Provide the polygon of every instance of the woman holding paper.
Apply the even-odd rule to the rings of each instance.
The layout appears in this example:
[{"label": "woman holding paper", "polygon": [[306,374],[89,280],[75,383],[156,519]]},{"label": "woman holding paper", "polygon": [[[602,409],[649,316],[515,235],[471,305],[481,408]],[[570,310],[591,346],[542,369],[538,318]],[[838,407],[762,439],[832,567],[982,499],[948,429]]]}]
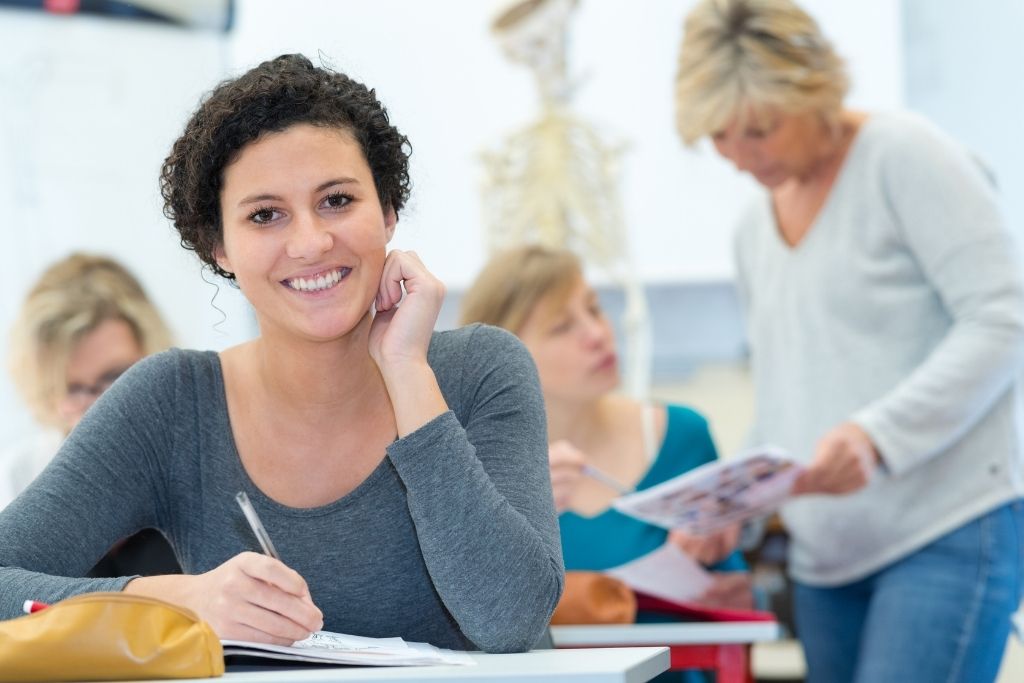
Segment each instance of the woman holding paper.
[{"label": "woman holding paper", "polygon": [[738,284],[745,305],[757,402],[756,440],[776,443],[808,461],[794,492],[803,496],[782,510],[792,541],[789,567],[794,578],[797,626],[806,651],[811,681],[992,681],[998,670],[1013,611],[1021,598],[1024,515],[1019,373],[1024,359],[1024,283],[1017,245],[1001,217],[990,180],[974,158],[927,121],[907,114],[859,112],[843,106],[848,81],[842,62],[812,18],[788,0],[703,0],[687,18],[676,86],[678,130],[688,144],[708,135],[718,153],[750,174],[767,190],[744,214],[736,238]]},{"label": "woman holding paper", "polygon": [[[111,589],[153,596],[194,609],[222,638],[289,644],[319,629],[369,636],[396,636],[456,649],[527,651],[541,638],[562,589],[563,569],[548,475],[542,399],[530,355],[512,335],[483,327],[432,333],[445,288],[413,253],[387,249],[409,192],[408,141],[392,124],[373,91],[343,74],[314,65],[302,55],[283,55],[221,84],[203,100],[165,162],[161,178],[165,209],[183,241],[210,269],[238,286],[253,306],[261,335],[220,353],[173,350],[138,363],[104,394],[67,440],[54,462],[0,517],[0,618],[15,617],[26,597],[51,602],[76,593]],[[162,530],[172,542],[187,575],[99,580],[78,578],[113,541],[148,525]],[[249,551],[259,547],[234,499],[238,491],[247,493],[281,559]]]},{"label": "woman holding paper", "polygon": [[695,536],[679,531],[669,532],[611,509],[612,501],[623,492],[649,488],[718,457],[704,417],[685,407],[640,402],[613,392],[620,382],[612,327],[600,306],[596,293],[584,280],[580,261],[570,252],[529,245],[494,256],[467,291],[462,310],[462,323],[481,322],[506,328],[521,338],[536,362],[548,416],[549,456],[553,491],[567,569],[606,570],[630,562],[669,543],[715,571],[709,588],[692,599],[710,606],[744,608],[753,606],[749,575],[735,547],[738,539],[738,526],[710,536]]}]

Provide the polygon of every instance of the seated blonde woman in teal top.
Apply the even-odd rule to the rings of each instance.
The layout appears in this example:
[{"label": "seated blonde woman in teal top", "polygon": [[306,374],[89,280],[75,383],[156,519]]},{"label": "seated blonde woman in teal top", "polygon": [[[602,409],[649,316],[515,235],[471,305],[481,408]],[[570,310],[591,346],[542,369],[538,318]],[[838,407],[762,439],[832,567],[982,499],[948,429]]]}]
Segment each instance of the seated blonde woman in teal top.
[{"label": "seated blonde woman in teal top", "polygon": [[[583,569],[604,570],[626,563],[662,546],[671,535],[665,530],[620,513],[610,508],[593,516],[588,516],[570,509],[562,510],[559,520],[566,569]],[[716,459],[717,453],[705,419],[693,410],[679,405],[644,406],[649,413],[667,411],[667,418],[662,441],[649,468],[635,485],[638,490],[647,489],[694,468]],[[740,589],[733,599],[719,593],[704,595],[704,601],[723,606],[748,607],[749,592]],[[745,572],[746,566],[738,552],[733,552],[712,566],[714,570],[724,572]],[[738,578],[740,587],[747,586],[746,574],[725,580],[719,575],[719,591]],[[711,551],[701,559],[712,559],[715,553]],[[650,616],[641,614],[640,619]]]},{"label": "seated blonde woman in teal top", "polygon": [[[537,364],[548,419],[549,463],[566,570],[604,570],[636,559],[671,542],[714,571],[714,583],[697,601],[712,607],[750,608],[753,604],[749,574],[735,548],[739,533],[738,526],[716,535],[697,537],[678,531],[668,531],[625,516],[610,507],[619,493],[613,487],[583,473],[585,464],[598,469],[625,488],[645,489],[718,457],[704,418],[688,408],[644,403],[613,393],[620,381],[613,332],[594,291],[584,280],[580,261],[570,252],[529,246],[497,255],[485,268],[468,291],[463,304],[463,323],[482,322],[506,328],[521,338]],[[640,613],[638,621],[667,621],[666,616]],[[677,674],[658,681],[680,679]]]}]

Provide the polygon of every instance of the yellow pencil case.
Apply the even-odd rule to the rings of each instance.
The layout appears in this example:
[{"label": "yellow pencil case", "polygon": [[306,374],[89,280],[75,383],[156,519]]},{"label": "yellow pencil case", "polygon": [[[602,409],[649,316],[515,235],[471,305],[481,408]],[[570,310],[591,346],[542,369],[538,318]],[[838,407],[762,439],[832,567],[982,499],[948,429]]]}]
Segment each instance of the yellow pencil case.
[{"label": "yellow pencil case", "polygon": [[219,676],[224,673],[223,651],[219,639],[211,627],[190,610],[152,598],[113,592],[98,592],[71,597],[33,614],[0,622],[0,682],[121,680],[147,678],[190,678]]}]

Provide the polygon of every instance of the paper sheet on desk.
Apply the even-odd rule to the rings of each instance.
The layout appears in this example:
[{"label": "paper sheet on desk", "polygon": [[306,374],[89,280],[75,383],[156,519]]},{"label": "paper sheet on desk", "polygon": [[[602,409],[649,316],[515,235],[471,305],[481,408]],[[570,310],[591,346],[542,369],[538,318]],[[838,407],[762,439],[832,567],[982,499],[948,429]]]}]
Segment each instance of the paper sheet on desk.
[{"label": "paper sheet on desk", "polygon": [[415,666],[445,664],[464,665],[474,665],[473,660],[465,653],[438,648],[425,643],[406,642],[401,638],[373,638],[323,631],[318,631],[308,638],[288,646],[229,640],[222,640],[224,655],[238,655],[295,661],[368,666]]},{"label": "paper sheet on desk", "polygon": [[618,498],[612,504],[619,512],[667,529],[682,529],[698,534],[706,534],[771,512],[788,498],[794,482],[803,469],[788,454],[778,448],[763,446],[725,461],[711,462],[643,491]]},{"label": "paper sheet on desk", "polygon": [[696,561],[674,545],[667,543],[659,548],[633,561],[608,570],[604,572],[619,579],[636,591],[676,602],[690,602],[701,596],[711,585],[713,580],[710,574]]}]

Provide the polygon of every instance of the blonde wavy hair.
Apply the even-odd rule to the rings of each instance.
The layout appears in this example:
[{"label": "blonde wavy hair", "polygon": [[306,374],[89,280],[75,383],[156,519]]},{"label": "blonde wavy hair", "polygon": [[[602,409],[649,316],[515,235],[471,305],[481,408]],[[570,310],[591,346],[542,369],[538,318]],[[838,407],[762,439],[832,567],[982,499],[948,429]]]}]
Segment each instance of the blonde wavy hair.
[{"label": "blonde wavy hair", "polygon": [[514,248],[494,255],[467,290],[461,305],[461,325],[478,322],[500,327],[518,334],[531,314],[541,306],[546,310],[556,310],[564,304],[573,287],[583,276],[582,266],[578,256],[567,250],[531,245]]},{"label": "blonde wavy hair", "polygon": [[63,427],[57,412],[57,404],[66,391],[66,377],[68,362],[77,343],[87,334],[107,320],[122,320],[130,326],[145,356],[168,348],[171,344],[171,333],[138,281],[126,268],[110,258],[80,253],[75,253],[47,268],[27,295],[10,334],[9,369],[17,389],[39,422],[49,426]]},{"label": "blonde wavy hair", "polygon": [[829,124],[836,122],[849,86],[845,63],[822,33],[814,19],[790,0],[702,0],[690,13],[685,22],[675,84],[676,128],[686,144],[693,144],[702,137],[724,129],[734,118],[743,124],[746,118],[770,108],[789,113],[819,112]]}]

